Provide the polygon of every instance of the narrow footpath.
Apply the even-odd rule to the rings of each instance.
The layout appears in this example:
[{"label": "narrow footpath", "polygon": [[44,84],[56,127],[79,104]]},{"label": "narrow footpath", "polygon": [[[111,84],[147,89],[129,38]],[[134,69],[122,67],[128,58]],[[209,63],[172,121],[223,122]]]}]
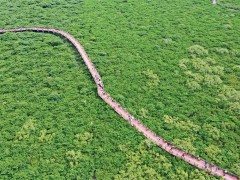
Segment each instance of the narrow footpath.
[{"label": "narrow footpath", "polygon": [[27,31],[38,32],[51,33],[65,37],[68,41],[72,43],[77,50],[81,56],[93,78],[97,86],[97,91],[99,96],[110,106],[123,118],[137,130],[160,147],[172,155],[180,158],[186,162],[213,175],[216,175],[224,178],[228,180],[240,180],[237,176],[229,173],[223,169],[222,169],[217,166],[213,165],[202,159],[194,156],[176,147],[169,142],[166,141],[161,137],[157,135],[152,131],[145,126],[138,120],[131,115],[127,110],[118,103],[110,96],[105,92],[103,83],[99,74],[96,69],[94,65],[81,45],[73,36],[68,33],[61,30],[56,29],[52,28],[16,28],[12,29],[0,29],[0,34],[8,32],[20,32]]}]

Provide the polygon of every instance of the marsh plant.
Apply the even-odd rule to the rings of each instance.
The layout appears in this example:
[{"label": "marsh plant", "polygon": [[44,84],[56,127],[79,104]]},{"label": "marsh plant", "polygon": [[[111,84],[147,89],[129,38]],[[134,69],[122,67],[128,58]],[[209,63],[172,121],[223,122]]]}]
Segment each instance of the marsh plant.
[{"label": "marsh plant", "polygon": [[190,89],[194,90],[198,90],[205,86],[207,87],[211,87],[219,85],[223,82],[221,78],[221,77],[224,73],[224,67],[217,65],[216,61],[212,59],[207,57],[208,58],[197,58],[187,59],[183,59],[179,61],[179,67],[183,70],[185,75],[188,76],[188,80],[187,78],[186,84]]},{"label": "marsh plant", "polygon": [[203,47],[199,45],[193,45],[189,47],[188,50],[189,55],[193,58],[200,57],[206,57],[208,54],[208,50]]}]

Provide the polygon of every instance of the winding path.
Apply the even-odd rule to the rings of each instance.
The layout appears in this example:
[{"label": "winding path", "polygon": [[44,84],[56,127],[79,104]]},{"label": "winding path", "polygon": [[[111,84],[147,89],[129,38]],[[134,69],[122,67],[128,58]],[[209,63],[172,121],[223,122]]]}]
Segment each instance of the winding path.
[{"label": "winding path", "polygon": [[141,123],[135,118],[124,108],[118,103],[109,95],[105,92],[103,83],[99,74],[84,49],[81,45],[73,36],[68,33],[61,30],[56,29],[52,28],[17,28],[13,29],[9,29],[5,30],[0,28],[0,34],[8,32],[16,32],[31,31],[36,32],[53,33],[64,37],[68,39],[74,46],[77,50],[81,56],[93,78],[97,86],[97,91],[99,96],[108,104],[122,117],[147,138],[172,155],[180,158],[186,162],[192,165],[209,173],[210,174],[220,176],[228,180],[240,180],[237,176],[229,173],[222,169],[216,166],[211,164],[204,160],[194,156],[176,147],[159,136],[145,126]]}]

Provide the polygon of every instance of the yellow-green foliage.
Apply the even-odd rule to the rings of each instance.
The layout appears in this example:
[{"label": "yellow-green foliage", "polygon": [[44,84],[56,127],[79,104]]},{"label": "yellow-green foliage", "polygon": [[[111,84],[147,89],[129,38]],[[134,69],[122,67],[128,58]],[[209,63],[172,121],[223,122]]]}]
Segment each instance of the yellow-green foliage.
[{"label": "yellow-green foliage", "polygon": [[16,139],[19,140],[26,140],[30,138],[30,136],[31,132],[35,130],[35,122],[31,119],[27,121],[26,121],[22,127],[21,126],[20,132],[19,130],[16,134]]},{"label": "yellow-green foliage", "polygon": [[188,52],[191,56],[192,57],[204,57],[208,55],[208,50],[203,47],[199,45],[194,45],[188,48]]},{"label": "yellow-green foliage", "polygon": [[204,130],[206,130],[208,134],[208,136],[216,140],[219,140],[220,136],[220,130],[217,128],[209,124],[204,124],[203,126]]},{"label": "yellow-green foliage", "polygon": [[204,149],[204,152],[216,162],[218,163],[221,161],[217,159],[219,159],[219,156],[218,156],[221,151],[217,146],[213,145],[210,145]]},{"label": "yellow-green foliage", "polygon": [[144,108],[141,108],[139,112],[139,114],[141,117],[142,118],[147,118],[148,110]]},{"label": "yellow-green foliage", "polygon": [[79,151],[70,150],[66,152],[66,158],[71,168],[75,167],[75,166],[79,165],[80,161],[82,158],[82,153]]},{"label": "yellow-green foliage", "polygon": [[167,123],[170,125],[168,126],[173,126],[173,128],[181,129],[187,131],[195,131],[195,132],[199,131],[200,127],[189,120],[184,120],[186,121],[180,120],[178,119],[180,118],[173,117],[166,115],[164,115],[163,119],[165,123]]},{"label": "yellow-green foliage", "polygon": [[189,153],[194,154],[196,154],[196,149],[193,145],[192,143],[193,143],[195,139],[193,138],[187,137],[189,138],[185,138],[181,139],[176,138],[173,140],[173,144]]},{"label": "yellow-green foliage", "polygon": [[[147,142],[142,142],[142,143],[138,145],[138,147],[137,151],[129,151],[123,150],[126,154],[127,158],[127,162],[122,167],[114,178],[115,179],[147,179],[162,179],[164,178],[163,174],[164,170],[169,169],[173,166],[172,165],[170,161],[165,157],[159,154],[154,151],[153,147],[149,146],[148,146]],[[127,143],[119,146],[121,150],[126,149],[131,144]],[[147,162],[150,157],[154,159],[153,160],[156,165],[157,166],[152,166],[151,162],[146,164],[144,163]],[[159,169],[162,172],[162,173],[159,173]],[[170,174],[167,176],[171,176]]]},{"label": "yellow-green foliage", "polygon": [[172,44],[174,41],[170,38],[165,38],[164,37],[163,42],[165,45]]},{"label": "yellow-green foliage", "polygon": [[[121,167],[114,176],[114,179],[143,179],[176,179],[174,178],[183,179],[188,178],[206,180],[206,173],[202,171],[195,169],[189,172],[185,171],[178,167],[175,172],[171,172],[171,169],[174,168],[174,162],[172,162],[167,158],[160,153],[155,151],[155,145],[149,146],[147,141],[143,141],[137,146],[137,150],[133,151],[130,150],[132,146],[130,142],[123,144],[119,145],[120,150],[124,152],[127,159],[125,163],[123,163]],[[76,153],[71,150],[71,158],[68,159],[75,159]],[[149,161],[150,158],[153,161]],[[79,160],[80,158],[76,158]]]},{"label": "yellow-green foliage", "polygon": [[229,107],[230,111],[231,110],[238,115],[240,115],[240,91],[237,90],[232,87],[228,86],[224,85],[226,86],[224,86],[220,89],[218,94],[217,101],[222,101],[227,103]]},{"label": "yellow-green foliage", "polygon": [[155,74],[152,70],[146,69],[148,70],[143,72],[145,76],[146,76],[148,81],[147,82],[148,87],[149,86],[153,86],[153,87],[158,85],[159,83],[159,78],[157,74]]},{"label": "yellow-green foliage", "polygon": [[185,75],[189,76],[188,77],[186,84],[190,89],[195,90],[200,89],[204,86],[211,87],[216,86],[222,83],[221,75],[225,74],[224,73],[224,67],[217,65],[217,64],[213,59],[209,58],[196,58],[192,59],[183,59],[179,61],[179,67],[184,70]]},{"label": "yellow-green foliage", "polygon": [[76,134],[74,139],[73,142],[75,145],[80,147],[86,145],[92,141],[93,135],[94,134],[87,132],[82,133]]},{"label": "yellow-green foliage", "polygon": [[224,48],[216,48],[216,53],[220,54],[221,55],[225,55],[229,54],[229,53],[228,49]]},{"label": "yellow-green foliage", "polygon": [[45,129],[43,129],[40,131],[39,138],[38,136],[39,141],[44,142],[48,142],[48,143],[52,142],[53,139],[55,135],[55,133],[53,133]]}]

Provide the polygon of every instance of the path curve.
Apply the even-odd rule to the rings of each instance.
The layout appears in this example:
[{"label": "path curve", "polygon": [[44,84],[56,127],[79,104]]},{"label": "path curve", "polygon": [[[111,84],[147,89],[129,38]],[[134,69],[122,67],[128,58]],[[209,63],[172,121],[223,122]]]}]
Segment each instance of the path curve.
[{"label": "path curve", "polygon": [[228,180],[240,180],[237,176],[229,173],[223,169],[222,169],[217,166],[213,165],[202,159],[186,152],[176,147],[159,136],[145,126],[138,120],[131,115],[127,110],[118,103],[109,95],[107,93],[104,89],[104,85],[99,74],[96,69],[94,65],[88,56],[83,47],[73,36],[68,33],[64,31],[52,28],[15,28],[13,29],[0,29],[0,34],[8,32],[18,32],[29,31],[38,32],[51,33],[63,36],[71,42],[77,50],[81,56],[88,69],[92,76],[96,84],[97,88],[98,95],[109,105],[123,118],[137,130],[160,147],[172,155],[180,158],[186,162],[213,175],[216,175],[224,178]]}]

